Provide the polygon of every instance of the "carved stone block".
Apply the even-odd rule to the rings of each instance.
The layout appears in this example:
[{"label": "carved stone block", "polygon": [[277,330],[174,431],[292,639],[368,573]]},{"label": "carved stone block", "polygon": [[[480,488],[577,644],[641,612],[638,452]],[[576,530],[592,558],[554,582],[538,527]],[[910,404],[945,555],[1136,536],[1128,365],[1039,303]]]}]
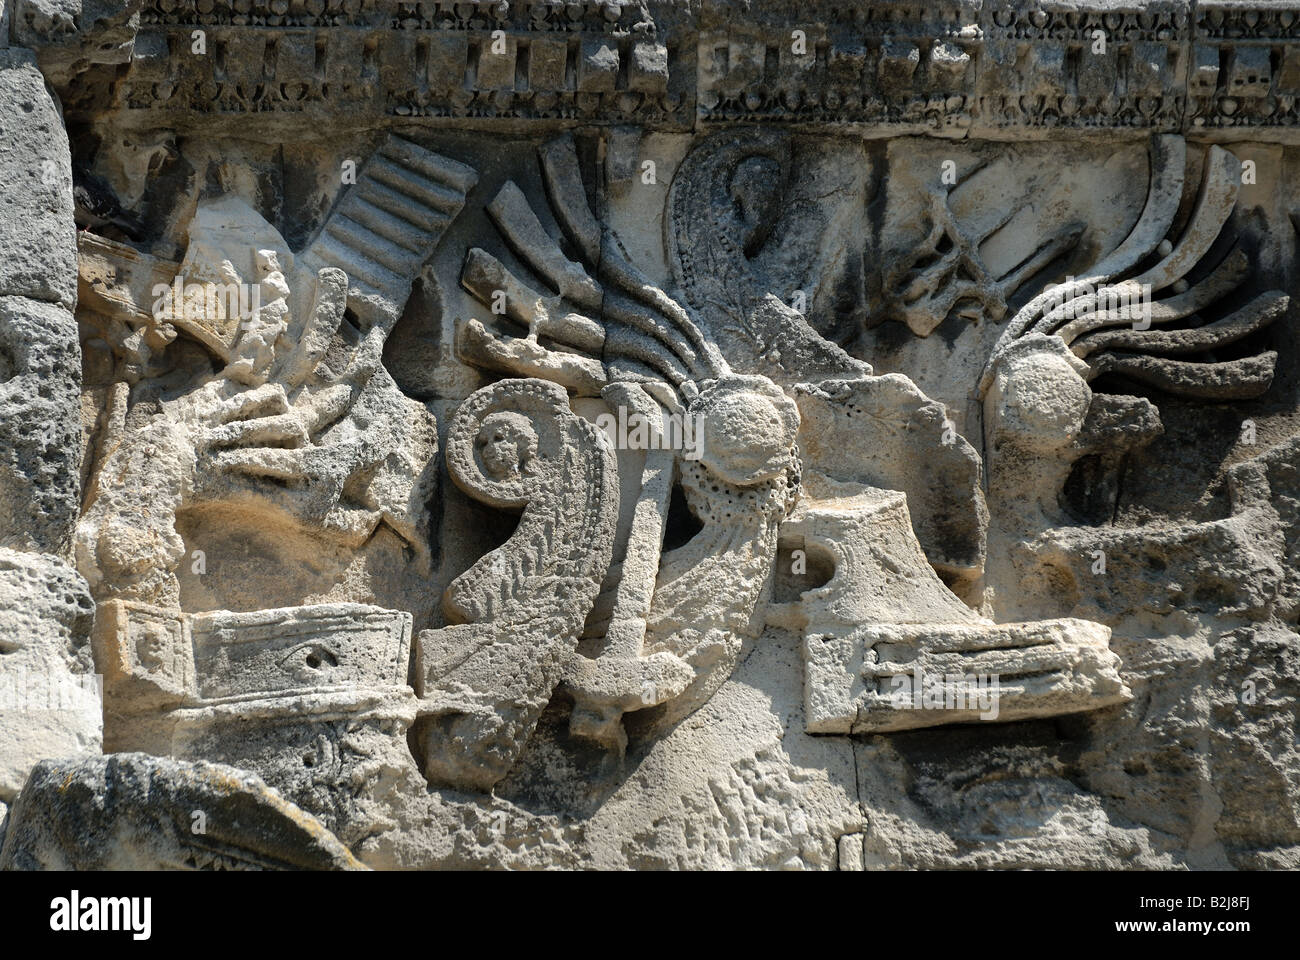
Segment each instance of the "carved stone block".
[{"label": "carved stone block", "polygon": [[1082,619],[1023,624],[889,625],[866,627],[840,635],[809,633],[804,639],[807,732],[825,734],[859,734],[887,732],[953,723],[1006,722],[1092,710],[1123,703],[1132,697],[1118,674],[1119,658],[1109,648],[1109,629]]},{"label": "carved stone block", "polygon": [[[704,0],[0,0],[0,673],[0,860],[13,867],[375,866],[409,868],[1146,868],[1299,866],[1300,392],[1293,313],[1300,164],[1300,0]],[[246,817],[258,838],[224,828],[186,834],[187,803]],[[70,685],[76,710],[32,700]]]},{"label": "carved stone block", "polygon": [[[357,604],[329,604],[245,613],[178,614],[146,605],[111,601],[102,608],[97,623],[96,662],[104,669],[110,750],[142,749],[185,759],[219,761],[254,771],[299,804],[320,816],[350,847],[395,825],[383,807],[393,802],[391,792],[411,788],[415,771],[402,745],[415,713],[415,696],[406,684],[411,642],[411,615]],[[354,796],[347,783],[368,784],[363,797]]]},{"label": "carved stone block", "polygon": [[578,68],[578,90],[584,93],[608,93],[614,90],[620,62],[619,50],[603,40],[593,39],[583,41]]},{"label": "carved stone block", "polygon": [[86,643],[93,607],[85,582],[67,564],[50,555],[31,554],[0,548],[0,801],[11,802],[35,763],[45,757],[99,754],[102,741],[102,692],[90,666]]}]

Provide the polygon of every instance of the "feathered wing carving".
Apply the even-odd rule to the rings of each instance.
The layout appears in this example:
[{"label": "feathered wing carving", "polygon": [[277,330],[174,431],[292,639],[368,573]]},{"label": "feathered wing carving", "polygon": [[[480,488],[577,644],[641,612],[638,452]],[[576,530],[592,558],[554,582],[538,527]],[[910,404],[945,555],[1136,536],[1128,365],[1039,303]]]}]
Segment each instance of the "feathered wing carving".
[{"label": "feathered wing carving", "polygon": [[[430,779],[484,790],[502,778],[519,755],[555,685],[574,699],[569,731],[621,751],[629,733],[658,734],[702,705],[733,672],[746,640],[761,633],[781,528],[800,499],[800,408],[786,392],[818,388],[824,403],[862,414],[875,408],[865,399],[898,378],[876,377],[773,298],[756,292],[745,262],[752,246],[761,245],[782,193],[764,177],[786,174],[790,159],[780,137],[753,146],[724,140],[693,154],[675,179],[668,208],[683,236],[670,235],[669,250],[692,311],[650,281],[633,266],[614,233],[591,214],[582,185],[572,137],[564,134],[539,150],[552,215],[563,240],[553,237],[516,185],[507,182],[489,204],[489,213],[521,266],[511,268],[481,248],[468,251],[460,282],[486,307],[505,296],[504,321],[526,329],[526,337],[470,319],[457,332],[461,359],[487,369],[545,379],[508,380],[475,394],[458,413],[447,455],[456,482],[486,504],[526,510],[516,535],[449,588],[444,602],[449,618],[468,621],[422,635],[420,669],[428,718],[423,736]],[[609,409],[651,418],[670,413],[691,418],[702,441],[694,456],[653,448],[621,478],[608,449],[599,478],[574,466],[544,490],[527,486],[571,453],[549,462],[540,452],[566,449],[543,428],[595,444],[604,439],[567,412],[565,388],[580,396],[600,396]],[[975,557],[982,557],[983,528],[976,482],[978,460],[965,442],[942,445],[937,434],[930,449],[906,454],[957,457],[972,468],[955,495],[973,509]],[[680,549],[661,553],[671,490],[679,482],[702,530]],[[615,533],[616,483],[631,485],[637,500],[626,531]],[[549,396],[551,416],[529,418],[522,401]],[[573,535],[591,552],[575,567],[565,562]],[[786,358],[760,375],[777,337]],[[700,224],[679,217],[685,204],[696,208]],[[935,591],[961,606],[933,577]],[[921,422],[937,432],[941,415]],[[565,509],[591,519],[566,521]],[[906,512],[898,516],[914,544]]]},{"label": "feathered wing carving", "polygon": [[1177,216],[1186,172],[1186,142],[1178,135],[1155,136],[1150,151],[1151,182],[1144,210],[1126,240],[1082,277],[1049,287],[1023,307],[1001,335],[987,363],[979,389],[983,395],[992,384],[997,364],[1011,354],[1016,344],[1038,337],[1058,337],[1084,364],[1083,376],[1088,382],[1105,373],[1115,372],[1181,396],[1218,400],[1243,399],[1259,396],[1271,386],[1277,355],[1273,350],[1224,361],[1177,359],[1181,355],[1202,354],[1233,343],[1271,324],[1284,313],[1290,300],[1282,291],[1268,290],[1221,318],[1208,323],[1202,316],[1243,285],[1250,275],[1247,254],[1235,247],[1202,279],[1190,285],[1186,278],[1207,259],[1233,213],[1241,177],[1241,165],[1235,155],[1220,146],[1210,146],[1196,203],[1186,226],[1176,239],[1168,236]]},{"label": "feathered wing carving", "polygon": [[871,367],[821,336],[801,314],[782,305],[777,312],[762,306],[774,286],[784,287],[791,277],[766,277],[757,255],[781,254],[783,270],[803,249],[798,247],[788,256],[778,249],[771,230],[779,223],[794,172],[795,161],[790,134],[776,131],[747,130],[715,134],[693,148],[675,174],[669,192],[664,221],[664,241],[673,278],[686,304],[700,317],[734,370],[746,374],[762,374],[780,383],[831,378],[857,378],[871,373]]},{"label": "feathered wing carving", "polygon": [[457,412],[448,437],[447,460],[451,478],[470,496],[493,507],[523,510],[517,529],[506,543],[483,557],[447,588],[442,604],[451,626],[419,635],[416,689],[422,700],[420,732],[426,775],[437,783],[486,791],[508,772],[533,730],[575,648],[586,617],[610,563],[618,506],[617,468],[612,448],[602,432],[570,412],[564,388],[537,379],[510,379],[483,388],[467,399]]},{"label": "feathered wing carving", "polygon": [[901,376],[872,376],[872,367],[825,338],[800,314],[771,294],[790,282],[789,276],[803,247],[771,234],[795,188],[799,161],[787,132],[741,129],[711,134],[691,150],[674,174],[665,214],[665,245],[673,274],[683,298],[698,314],[735,371],[766,376],[797,398],[802,419],[801,448],[807,468],[841,479],[907,492],[917,535],[931,563],[953,579],[976,578],[982,571],[986,546],[987,513],[981,489],[981,463],[972,446],[959,436],[947,437],[948,422],[942,407]]},{"label": "feathered wing carving", "polygon": [[[581,395],[601,395],[610,409],[633,412],[657,423],[664,413],[694,418],[705,439],[701,460],[686,467],[673,451],[648,450],[643,470],[621,482],[635,485],[639,500],[630,527],[616,547],[616,563],[587,621],[585,650],[570,657],[563,684],[575,702],[570,731],[620,751],[626,744],[624,716],[671,704],[654,715],[679,719],[697,707],[732,673],[745,635],[756,633],[755,616],[775,558],[777,525],[795,501],[797,486],[795,435],[800,417],[794,403],[766,377],[733,374],[710,329],[633,265],[615,234],[596,220],[587,203],[572,137],[564,134],[538,150],[552,215],[579,262],[570,261],[516,186],[507,182],[487,208],[505,241],[534,276],[525,280],[483,249],[470,249],[460,278],[465,288],[487,306],[503,290],[506,319],[529,331],[522,339],[471,320],[458,330],[458,349],[463,360],[490,369],[546,377]],[[707,527],[697,544],[660,562],[671,489],[681,468],[699,481],[692,505]],[[714,509],[705,502],[734,495],[737,510]],[[694,620],[689,630],[673,626],[680,620]]]}]

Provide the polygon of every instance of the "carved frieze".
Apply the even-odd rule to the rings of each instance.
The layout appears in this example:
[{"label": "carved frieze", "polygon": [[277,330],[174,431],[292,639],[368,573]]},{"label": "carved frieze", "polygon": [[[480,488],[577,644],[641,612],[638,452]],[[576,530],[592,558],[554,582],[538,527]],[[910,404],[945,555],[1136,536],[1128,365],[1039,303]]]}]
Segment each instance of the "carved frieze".
[{"label": "carved frieze", "polygon": [[[82,684],[75,711],[22,712],[0,727],[0,829],[11,812],[9,863],[101,863],[66,828],[86,816],[121,861],[189,866],[507,867],[1295,866],[1297,532],[1295,319],[1300,3],[1235,0],[807,0],[129,0],[0,0],[0,35],[33,48],[0,49],[0,114],[16,135],[0,229],[15,251],[0,271],[0,377],[11,441],[0,463],[0,683],[29,675]],[[276,829],[270,841],[188,840],[177,804],[197,795],[226,810],[222,782]],[[160,841],[143,845],[84,811],[121,796],[126,826],[153,824]],[[123,770],[161,791],[156,816],[111,782]],[[104,762],[45,758],[58,751],[133,754]],[[79,790],[77,804],[54,796],[60,775]]]},{"label": "carved frieze", "polygon": [[858,4],[765,2],[734,8],[724,3],[598,2],[274,2],[148,0],[143,6],[128,71],[115,84],[116,105],[188,125],[187,116],[338,113],[429,123],[634,124],[657,129],[686,129],[695,123],[844,124],[876,135],[993,136],[1073,130],[1212,132],[1248,127],[1269,138],[1290,139],[1300,87],[1299,11],[1284,4],[1158,2],[1017,4],[1008,0],[930,4],[899,0]]}]

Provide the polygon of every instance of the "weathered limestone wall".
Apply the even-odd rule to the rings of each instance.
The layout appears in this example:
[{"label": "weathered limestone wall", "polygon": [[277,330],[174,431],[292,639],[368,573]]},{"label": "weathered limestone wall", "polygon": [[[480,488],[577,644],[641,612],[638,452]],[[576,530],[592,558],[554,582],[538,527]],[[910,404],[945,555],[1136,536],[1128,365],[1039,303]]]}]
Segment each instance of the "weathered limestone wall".
[{"label": "weathered limestone wall", "polygon": [[75,317],[77,273],[69,146],[60,109],[37,65],[33,50],[7,45],[0,52],[0,125],[4,138],[0,175],[6,186],[0,208],[0,357],[3,361],[3,397],[0,403],[0,600],[0,674],[9,695],[23,690],[25,704],[0,709],[0,802],[12,802],[33,764],[42,758],[100,752],[101,732],[98,698],[84,683],[93,672],[88,642],[94,606],[84,580],[70,565],[73,532],[80,508],[80,457],[81,358]]},{"label": "weathered limestone wall", "polygon": [[[1265,869],[1300,867],[1300,582],[1297,577],[1300,375],[1295,309],[1300,131],[1300,3],[1235,0],[865,2],[541,0],[0,0],[0,680],[24,696],[0,705],[0,868],[916,868]],[[35,687],[76,691],[57,711],[33,708]],[[259,828],[236,836],[218,826],[238,814]]]}]

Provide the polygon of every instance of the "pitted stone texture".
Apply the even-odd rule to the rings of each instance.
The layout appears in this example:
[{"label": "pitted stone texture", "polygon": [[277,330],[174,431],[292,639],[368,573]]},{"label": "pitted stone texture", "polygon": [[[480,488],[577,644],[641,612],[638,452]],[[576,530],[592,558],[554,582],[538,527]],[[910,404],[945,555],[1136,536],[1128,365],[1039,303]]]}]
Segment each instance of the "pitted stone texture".
[{"label": "pitted stone texture", "polygon": [[406,684],[410,647],[411,615],[358,604],[326,604],[244,613],[216,612],[183,615],[143,604],[107,601],[97,615],[95,655],[105,678],[108,747],[228,763],[258,774],[290,800],[320,818],[345,844],[357,851],[373,849],[373,839],[398,827],[392,812],[402,804],[398,794],[418,795],[424,787],[406,744],[405,733],[415,715],[415,696]]},{"label": "pitted stone texture", "polygon": [[576,650],[583,623],[609,566],[617,516],[617,473],[612,446],[598,429],[570,412],[564,389],[538,380],[506,380],[472,395],[457,412],[448,439],[448,471],[459,486],[476,499],[504,508],[524,508],[519,525],[509,542],[485,556],[446,589],[442,607],[453,625],[419,635],[416,653],[416,688],[421,697],[421,744],[425,773],[434,783],[487,791],[512,767]]},{"label": "pitted stone texture", "polygon": [[23,296],[73,307],[76,302],[77,265],[69,145],[60,110],[50,95],[31,51],[18,48],[0,49],[0,167],[0,182],[6,186],[0,194],[0,248],[5,254],[0,261],[0,296]]},{"label": "pitted stone texture", "polygon": [[864,837],[864,867],[869,870],[961,869],[1030,869],[1046,863],[1077,870],[1168,870],[1186,866],[1168,837],[1148,823],[1130,817],[1107,797],[1073,783],[1069,761],[1078,744],[1061,745],[1053,724],[1026,724],[999,728],[956,728],[933,734],[924,732],[854,739],[854,750],[860,797],[869,825]]},{"label": "pitted stone texture", "polygon": [[[1016,445],[1044,455],[1049,455],[1071,444],[1081,431],[1091,401],[1091,392],[1079,373],[1082,364],[1066,352],[1064,345],[1055,337],[1035,337],[1042,346],[1035,350],[1022,350],[1010,357],[995,378],[986,402],[987,431],[996,445],[1008,436]],[[1021,342],[1028,348],[1038,344]]]},{"label": "pitted stone texture", "polygon": [[132,55],[142,0],[8,0],[13,7],[13,33],[17,43],[38,50],[42,72],[59,89],[73,77],[94,65],[128,63]]},{"label": "pitted stone texture", "polygon": [[[380,360],[387,327],[372,326],[362,336],[346,315],[346,275],[338,269],[302,270],[279,233],[241,198],[231,195],[200,205],[190,222],[187,252],[171,286],[162,285],[152,318],[139,303],[129,321],[164,339],[197,350],[197,340],[227,365],[214,377],[206,353],[189,369],[158,367],[178,382],[144,379],[122,404],[115,430],[104,429],[76,542],[78,563],[100,599],[120,598],[179,607],[186,548],[198,535],[210,543],[234,527],[250,539],[278,526],[319,553],[334,549],[366,550],[383,524],[415,551],[415,572],[428,564],[427,507],[436,484],[436,424],[427,406],[400,392]],[[187,593],[204,595],[208,606],[252,606],[244,590],[254,585],[227,580],[213,588],[189,577]],[[278,537],[273,549],[294,555],[292,538]],[[133,365],[129,350],[118,349],[126,377]],[[129,283],[113,293],[119,299],[137,296]],[[118,255],[101,245],[106,271]]]},{"label": "pitted stone texture", "polygon": [[989,517],[981,487],[981,460],[972,446],[956,432],[942,405],[928,398],[905,376],[888,375],[801,385],[795,389],[803,424],[800,436],[801,452],[809,466],[833,479],[905,492],[916,537],[935,569],[954,577],[977,576],[983,567]]},{"label": "pitted stone texture", "polygon": [[0,854],[0,870],[232,870],[351,870],[363,868],[316,819],[288,802],[254,775],[222,764],[193,763],[138,754],[121,754],[84,760],[46,760],[38,766],[11,811],[10,824]]},{"label": "pitted stone texture", "polygon": [[[117,263],[148,265],[78,311],[97,328],[84,407],[99,424],[85,544],[103,595],[169,606],[118,632],[142,683],[107,687],[156,743],[124,747],[219,760],[252,770],[320,819],[369,866],[514,868],[1261,867],[1296,865],[1295,622],[1300,605],[1295,499],[1296,349],[1283,293],[1295,285],[1291,198],[1300,152],[1244,139],[1296,140],[1292,39],[1232,6],[1219,28],[1160,20],[1186,1],[1088,0],[1073,13],[1000,2],[968,16],[858,9],[852,24],[828,22],[828,0],[765,0],[697,9],[649,0],[654,49],[605,20],[600,4],[467,10],[463,19],[506,24],[508,58],[468,50],[464,25],[386,29],[398,0],[340,13],[288,12],[297,30],[269,21],[279,0],[253,0],[249,23],[221,27],[230,43],[221,90],[205,85],[217,60],[189,55],[187,35],[211,16],[169,0],[148,0],[151,23],[111,91],[115,112],[94,112],[95,67],[64,101],[83,158],[147,224],[140,254],[99,239],[89,282]],[[154,271],[177,268],[187,242],[186,280],[202,260],[243,266],[214,280],[258,281],[262,249],[282,254],[260,288],[269,314],[245,352],[228,311],[131,362],[96,313],[146,325]],[[315,623],[310,642],[205,644],[196,670],[182,622],[253,632],[305,605],[340,599],[386,607],[422,634],[421,704],[407,687],[406,662]],[[789,433],[747,389],[714,406],[696,460],[659,450],[603,457],[569,412],[589,422],[639,391],[651,410],[701,411],[728,382],[757,377],[800,413]],[[1028,299],[1110,257],[1136,232],[1135,259],[1097,273],[1116,280],[1161,263],[1153,330],[1026,316],[990,366],[990,351]],[[874,698],[907,666],[1051,678],[986,724],[967,714],[863,705],[868,653]],[[524,410],[495,410],[457,443],[456,410],[501,376],[542,378],[575,442],[532,446]],[[415,396],[443,415],[451,477],[470,464],[508,487],[537,467],[528,497],[480,497],[422,482],[443,469],[433,420]],[[1198,103],[1177,95],[1190,28],[1236,92],[1222,103],[1248,123],[1215,132],[1216,86],[1197,77]],[[1146,371],[1168,386],[1196,386],[1182,360],[1204,368],[1214,405],[1106,393],[1142,390],[1100,370]],[[1176,130],[1184,109],[1259,165],[1260,184],[1240,183],[1231,155],[1169,133],[1148,144],[1140,129]],[[575,134],[551,140],[523,128],[566,81],[579,86]],[[1062,52],[1098,12],[1124,21],[1110,56],[1075,65]],[[720,74],[646,123],[647,102],[698,70]],[[221,243],[194,208],[221,196],[231,230]],[[177,402],[227,362],[225,394]],[[812,57],[789,57],[789,17],[805,20]],[[430,90],[413,88],[409,65],[421,42],[433,70]],[[650,660],[690,665],[688,692]],[[158,556],[171,592],[132,566]],[[355,659],[393,667],[378,691]],[[1247,417],[1258,430],[1256,451],[1231,441]],[[378,77],[362,75],[361,39],[370,34]],[[717,126],[688,133],[674,118],[699,112]],[[1203,298],[1205,277],[1233,274],[1221,297]],[[517,53],[532,101],[509,89]],[[619,130],[588,127],[617,101]],[[176,135],[174,167],[146,176]],[[223,400],[229,415],[187,432]],[[565,42],[583,64],[565,79]],[[1000,138],[970,142],[969,120]],[[884,144],[889,130],[930,135]],[[383,140],[395,109],[403,138]],[[1092,127],[1088,145],[1058,131]],[[1054,83],[1077,71],[1078,92]]]},{"label": "pitted stone texture", "polygon": [[65,554],[70,550],[73,529],[80,506],[80,362],[75,323],[70,312],[62,306],[19,297],[0,297],[0,412],[0,545],[20,549]]},{"label": "pitted stone texture", "polygon": [[[15,8],[14,27],[15,40],[26,46],[35,47],[47,43],[64,41],[75,34],[82,14],[83,0],[11,0],[10,5]],[[89,0],[94,5],[98,0]]]},{"label": "pitted stone texture", "polygon": [[426,787],[410,754],[405,735],[414,706],[412,694],[352,698],[346,703],[331,703],[325,695],[309,694],[231,707],[182,711],[175,742],[176,755],[194,758],[208,758],[257,774],[289,801],[314,816],[363,862],[369,863],[379,848],[393,844],[389,833],[411,827],[399,820],[399,812],[410,799],[422,795]]},{"label": "pitted stone texture", "polygon": [[32,765],[45,757],[99,752],[101,747],[101,704],[91,671],[87,638],[94,608],[85,583],[68,565],[54,556],[23,553],[0,548],[0,799],[11,800],[20,789]]}]

